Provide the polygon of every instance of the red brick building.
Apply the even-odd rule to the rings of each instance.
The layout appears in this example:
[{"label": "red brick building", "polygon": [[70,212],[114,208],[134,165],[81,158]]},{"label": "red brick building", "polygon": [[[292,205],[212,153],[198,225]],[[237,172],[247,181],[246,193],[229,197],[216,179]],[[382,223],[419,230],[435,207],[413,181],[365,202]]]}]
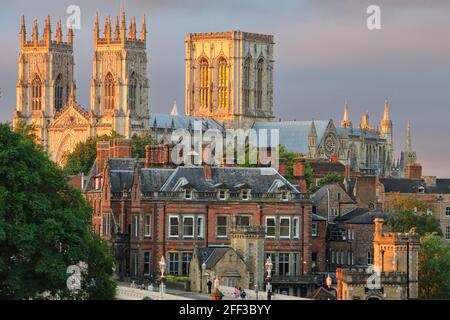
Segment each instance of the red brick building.
[{"label": "red brick building", "polygon": [[[225,247],[230,246],[230,228],[234,226],[266,226],[265,257],[271,255],[274,267],[272,282],[274,288],[281,287],[287,282],[299,285],[294,294],[304,293],[307,282],[303,277],[310,273],[311,265],[311,204],[306,194],[302,193],[272,168],[233,168],[202,166],[187,166],[173,167],[169,161],[170,147],[147,147],[146,159],[131,159],[131,147],[127,140],[115,140],[110,143],[99,142],[97,148],[97,159],[88,177],[84,191],[85,196],[94,208],[93,229],[112,244],[117,262],[117,271],[120,277],[142,280],[147,275],[159,275],[158,263],[162,255],[166,258],[167,272],[172,275],[189,275],[188,269],[194,248]],[[304,172],[304,161],[297,161],[296,172]]]}]

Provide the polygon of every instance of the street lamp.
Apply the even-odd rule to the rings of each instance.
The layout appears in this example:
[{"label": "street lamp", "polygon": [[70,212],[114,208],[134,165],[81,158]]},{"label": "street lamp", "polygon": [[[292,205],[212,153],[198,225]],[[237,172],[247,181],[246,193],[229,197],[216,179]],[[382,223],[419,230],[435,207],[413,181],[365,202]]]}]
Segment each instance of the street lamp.
[{"label": "street lamp", "polygon": [[203,278],[206,274],[206,264],[204,261],[202,265],[201,268],[202,266],[201,282],[201,291],[203,294],[204,284],[204,280]]},{"label": "street lamp", "polygon": [[166,269],[166,265],[165,261],[164,256],[162,256],[160,261],[159,264],[161,276],[160,277],[160,292],[161,296],[163,296],[164,290],[165,275],[164,274]]},{"label": "street lamp", "polygon": [[268,300],[271,300],[271,274],[273,266],[270,254],[265,265],[267,273],[266,281],[267,285],[266,287],[267,287]]},{"label": "street lamp", "polygon": [[332,279],[329,273],[326,279],[326,284],[329,290],[331,289],[332,283]]}]

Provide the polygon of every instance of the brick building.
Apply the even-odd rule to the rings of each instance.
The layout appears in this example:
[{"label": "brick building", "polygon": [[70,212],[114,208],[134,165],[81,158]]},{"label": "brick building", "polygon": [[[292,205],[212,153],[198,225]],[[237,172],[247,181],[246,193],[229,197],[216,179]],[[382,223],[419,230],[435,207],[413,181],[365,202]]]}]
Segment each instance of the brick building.
[{"label": "brick building", "polygon": [[325,185],[313,194],[311,198],[313,205],[313,213],[317,214],[325,218],[330,222],[334,221],[336,218],[341,216],[354,209],[358,206],[356,201],[349,195],[342,184],[337,183],[335,184]]},{"label": "brick building", "polygon": [[[231,168],[203,166],[173,167],[169,161],[170,147],[147,147],[146,159],[132,159],[129,140],[115,140],[110,142],[99,142],[97,146],[97,159],[87,179],[84,194],[94,209],[93,220],[93,229],[110,242],[116,255],[118,276],[143,279],[145,275],[159,275],[158,263],[162,255],[166,257],[169,275],[187,275],[194,248],[223,247],[230,246],[230,229],[235,226],[264,226],[266,230],[264,245],[265,258],[271,255],[274,266],[273,287],[282,289],[287,280],[299,286],[293,294],[305,293],[306,281],[303,276],[309,274],[311,267],[311,204],[306,194],[302,193],[272,168]],[[297,161],[293,171],[304,172],[304,161]]]}]

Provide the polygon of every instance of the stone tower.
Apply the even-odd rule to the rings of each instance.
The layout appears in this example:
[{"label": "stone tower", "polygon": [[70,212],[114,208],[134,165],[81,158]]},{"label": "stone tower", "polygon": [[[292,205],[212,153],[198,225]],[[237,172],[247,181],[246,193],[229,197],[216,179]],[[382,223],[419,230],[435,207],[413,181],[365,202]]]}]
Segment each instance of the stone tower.
[{"label": "stone tower", "polygon": [[380,123],[380,133],[382,138],[386,139],[387,144],[386,147],[385,167],[387,172],[392,167],[392,163],[394,155],[393,156],[394,150],[393,125],[393,123],[390,118],[390,114],[388,100],[385,100],[383,118]]},{"label": "stone tower", "polygon": [[265,228],[260,226],[249,226],[247,227],[235,227],[231,229],[231,247],[244,258],[244,260],[249,267],[251,273],[253,273],[253,285],[258,285],[260,289],[264,287],[265,269],[264,252]]},{"label": "stone tower", "polygon": [[188,33],[186,37],[186,115],[193,116],[214,118],[229,127],[235,127],[250,128],[255,121],[270,121],[273,117],[273,57],[274,37],[270,35],[255,34],[237,31],[229,32],[207,33]]},{"label": "stone tower", "polygon": [[135,17],[131,17],[128,29],[124,10],[122,8],[119,19],[117,16],[113,27],[111,17],[107,17],[104,29],[103,36],[100,35],[99,18],[97,13],[94,28],[94,45],[93,74],[91,82],[91,111],[98,120],[97,134],[109,133],[114,131],[126,138],[130,138],[134,135],[138,135],[149,128],[149,81],[147,77],[147,60],[146,45],[147,35],[145,15],[142,20],[141,32],[138,33]]},{"label": "stone tower", "polygon": [[34,124],[38,142],[48,149],[48,129],[52,122],[55,114],[64,106],[70,96],[70,88],[74,83],[73,74],[74,63],[73,52],[73,31],[69,28],[66,39],[64,42],[60,20],[58,21],[55,35],[53,38],[50,17],[45,18],[42,38],[40,38],[37,19],[34,21],[31,38],[27,39],[27,34],[24,15],[23,15],[21,30],[21,48],[18,61],[17,101],[13,121],[15,127],[20,121],[29,124]]},{"label": "stone tower", "polygon": [[411,135],[411,128],[409,120],[407,124],[406,137],[405,147],[404,149],[401,153],[400,166],[401,176],[403,177],[407,177],[407,169],[409,165],[414,165],[417,161],[417,155],[415,151],[413,151]]}]

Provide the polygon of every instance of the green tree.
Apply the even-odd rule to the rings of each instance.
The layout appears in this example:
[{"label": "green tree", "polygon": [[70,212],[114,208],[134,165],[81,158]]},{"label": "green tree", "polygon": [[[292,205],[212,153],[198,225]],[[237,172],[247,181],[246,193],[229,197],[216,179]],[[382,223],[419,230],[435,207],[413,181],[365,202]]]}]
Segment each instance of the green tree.
[{"label": "green tree", "polygon": [[[38,297],[45,293],[65,299],[70,298],[92,298],[113,299],[115,291],[115,281],[113,280],[112,259],[104,244],[91,231],[91,209],[82,196],[80,192],[69,185],[67,177],[48,157],[39,146],[34,143],[33,138],[21,132],[13,132],[7,124],[0,124],[0,299],[26,299]],[[76,293],[71,292],[67,286],[67,268],[82,261],[88,263],[87,271],[82,283],[83,289]],[[91,284],[87,290],[86,281]]]},{"label": "green tree", "polygon": [[340,175],[336,173],[328,173],[324,178],[320,179],[318,184],[318,188],[320,188],[326,185],[338,183],[342,183],[344,179],[343,176]]},{"label": "green tree", "polygon": [[436,234],[427,234],[421,238],[421,247],[419,253],[419,298],[424,299],[450,299],[450,246],[444,242],[440,236]]},{"label": "green tree", "polygon": [[155,143],[149,132],[145,132],[138,136],[133,137],[131,142],[132,150],[133,157],[138,158],[145,158],[146,154],[146,146],[149,145],[154,145]]}]

